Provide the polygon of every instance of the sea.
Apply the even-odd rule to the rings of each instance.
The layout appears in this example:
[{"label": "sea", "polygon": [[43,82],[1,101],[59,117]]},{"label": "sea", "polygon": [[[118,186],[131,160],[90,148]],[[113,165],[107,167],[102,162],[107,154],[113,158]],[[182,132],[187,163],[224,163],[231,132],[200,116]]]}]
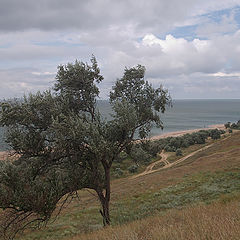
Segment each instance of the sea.
[{"label": "sea", "polygon": [[[199,100],[191,100],[173,100],[173,106],[168,108],[165,113],[160,115],[161,119],[163,123],[164,129],[162,130],[153,126],[150,136],[155,136],[170,132],[180,131],[185,130],[191,129],[202,128],[217,124],[223,124],[227,122],[235,122],[240,120],[240,99],[229,99]],[[105,118],[108,118],[111,112],[111,106],[107,100],[98,101],[98,106],[100,111]],[[9,148],[4,141],[4,129],[0,127],[0,152]]]}]

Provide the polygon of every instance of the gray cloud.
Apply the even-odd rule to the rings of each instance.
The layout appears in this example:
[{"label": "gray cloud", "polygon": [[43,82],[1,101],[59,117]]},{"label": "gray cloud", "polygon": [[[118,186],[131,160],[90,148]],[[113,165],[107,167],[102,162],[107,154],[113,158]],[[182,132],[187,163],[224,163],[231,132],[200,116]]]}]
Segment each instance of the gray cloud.
[{"label": "gray cloud", "polygon": [[[240,0],[181,0],[148,0],[125,0],[121,1],[111,0],[68,1],[58,0],[41,0],[37,1],[27,0],[0,0],[0,98],[5,97],[20,96],[25,92],[48,89],[54,80],[54,75],[58,65],[77,60],[88,61],[92,53],[96,56],[105,78],[104,82],[100,85],[102,91],[101,97],[106,98],[115,79],[122,76],[125,66],[130,67],[139,63],[146,66],[147,70],[146,77],[156,86],[162,83],[171,90],[173,97],[183,98],[188,97],[206,97],[210,95],[217,97],[224,93],[224,97],[238,96],[237,87],[233,87],[240,81],[233,73],[240,72],[240,31],[233,14],[223,17],[219,24],[215,22],[208,16],[214,11],[228,9],[240,4]],[[176,27],[183,27],[197,25],[196,32],[191,34],[189,40],[182,38],[173,37],[174,34],[165,35]],[[219,72],[232,74],[224,77],[211,75]],[[198,37],[203,37],[207,40],[199,40]]]},{"label": "gray cloud", "polygon": [[19,97],[23,96],[25,94],[32,92],[42,91],[47,89],[47,88],[51,87],[53,82],[55,73],[42,73],[37,71],[37,69],[27,68],[29,69],[16,69],[0,70],[0,81],[1,85],[0,90],[0,98]]},{"label": "gray cloud", "polygon": [[199,13],[203,13],[212,8],[231,7],[239,3],[238,1],[224,0],[215,1],[199,0],[194,1],[190,0],[171,0],[167,1],[151,0],[147,1],[143,0],[125,0],[121,1],[113,0],[91,0],[85,1],[67,0],[41,0],[37,1],[27,0],[0,0],[0,30],[5,31],[18,31],[30,29],[53,30],[66,29],[70,29],[86,30],[108,28],[112,26],[122,26],[123,28],[127,25],[134,25],[136,29],[141,30],[155,32],[155,31],[162,32],[166,30],[174,24],[184,21],[187,17]]}]

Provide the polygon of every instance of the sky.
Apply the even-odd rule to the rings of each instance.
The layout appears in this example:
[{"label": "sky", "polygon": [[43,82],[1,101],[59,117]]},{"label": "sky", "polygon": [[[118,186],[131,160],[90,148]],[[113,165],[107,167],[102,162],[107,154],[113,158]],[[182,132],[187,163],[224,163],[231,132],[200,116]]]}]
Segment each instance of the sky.
[{"label": "sky", "polygon": [[31,92],[47,90],[53,86],[57,70],[57,66],[78,60],[89,63],[93,53],[98,61],[104,79],[100,86],[100,99],[107,99],[115,80],[122,77],[125,67],[129,68],[140,64],[146,67],[146,78],[155,88],[161,84],[170,91],[172,98],[177,99],[231,99],[240,98],[240,0],[107,0],[37,0],[0,0],[0,99],[7,98],[20,97]]}]

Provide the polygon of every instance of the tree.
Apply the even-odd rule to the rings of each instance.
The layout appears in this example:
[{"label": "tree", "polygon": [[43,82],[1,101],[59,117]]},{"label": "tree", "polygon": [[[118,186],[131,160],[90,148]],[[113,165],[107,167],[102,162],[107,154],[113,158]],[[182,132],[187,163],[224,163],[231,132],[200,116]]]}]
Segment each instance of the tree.
[{"label": "tree", "polygon": [[237,126],[240,127],[240,120],[237,121]]},{"label": "tree", "polygon": [[[18,155],[17,160],[0,164],[0,206],[5,214],[11,215],[2,226],[3,235],[6,235],[8,229],[15,224],[13,236],[20,229],[35,221],[44,222],[50,218],[60,199],[71,197],[79,190],[85,188],[91,189],[96,192],[102,207],[100,211],[104,225],[110,225],[109,205],[110,201],[110,170],[113,162],[119,160],[119,154],[124,150],[128,152],[137,134],[141,140],[147,137],[153,123],[162,128],[159,112],[163,113],[168,105],[172,103],[168,91],[161,86],[155,90],[148,82],[144,80],[145,68],[140,65],[125,70],[122,78],[117,80],[110,94],[110,102],[113,110],[112,119],[108,121],[102,118],[96,106],[96,100],[99,94],[98,84],[103,80],[96,59],[92,56],[91,65],[77,61],[73,64],[59,66],[53,91],[48,91],[27,96],[20,100],[9,100],[1,103],[0,114],[0,125],[7,128],[7,141],[14,153]],[[29,201],[25,201],[24,196],[28,196]]]},{"label": "tree", "polygon": [[210,131],[210,137],[215,140],[218,139],[222,138],[221,137],[221,133],[218,129],[214,129]]},{"label": "tree", "polygon": [[238,125],[236,123],[232,123],[231,125],[231,129],[238,129]]},{"label": "tree", "polygon": [[230,128],[231,122],[228,122],[224,124],[224,125],[226,129],[229,128]]},{"label": "tree", "polygon": [[141,164],[141,163],[143,164],[148,163],[150,162],[152,157],[151,156],[151,155],[142,148],[140,144],[136,144],[132,147],[130,155],[133,161],[137,164]]}]

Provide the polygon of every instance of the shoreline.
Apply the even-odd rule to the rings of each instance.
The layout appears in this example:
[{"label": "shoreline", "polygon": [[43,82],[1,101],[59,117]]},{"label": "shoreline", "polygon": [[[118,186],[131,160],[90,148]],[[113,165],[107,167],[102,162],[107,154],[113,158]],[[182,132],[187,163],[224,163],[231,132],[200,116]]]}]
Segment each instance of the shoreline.
[{"label": "shoreline", "polygon": [[204,130],[217,129],[215,128],[224,130],[225,128],[224,124],[216,124],[214,125],[209,125],[208,127],[202,128],[191,129],[178,131],[171,132],[165,133],[158,135],[150,137],[150,140],[156,140],[169,137],[174,137],[183,136],[185,134],[189,134],[200,131],[200,130]]},{"label": "shoreline", "polygon": [[[206,130],[218,128],[219,129],[225,129],[224,124],[218,124],[214,125],[209,125],[208,127],[202,128],[193,129],[177,131],[173,132],[170,132],[162,134],[155,136],[150,137],[149,139],[152,140],[156,140],[169,137],[174,137],[183,136],[185,134],[189,134],[200,131],[201,130]],[[0,161],[2,160],[6,160],[9,156],[9,152],[7,151],[0,151]]]}]

